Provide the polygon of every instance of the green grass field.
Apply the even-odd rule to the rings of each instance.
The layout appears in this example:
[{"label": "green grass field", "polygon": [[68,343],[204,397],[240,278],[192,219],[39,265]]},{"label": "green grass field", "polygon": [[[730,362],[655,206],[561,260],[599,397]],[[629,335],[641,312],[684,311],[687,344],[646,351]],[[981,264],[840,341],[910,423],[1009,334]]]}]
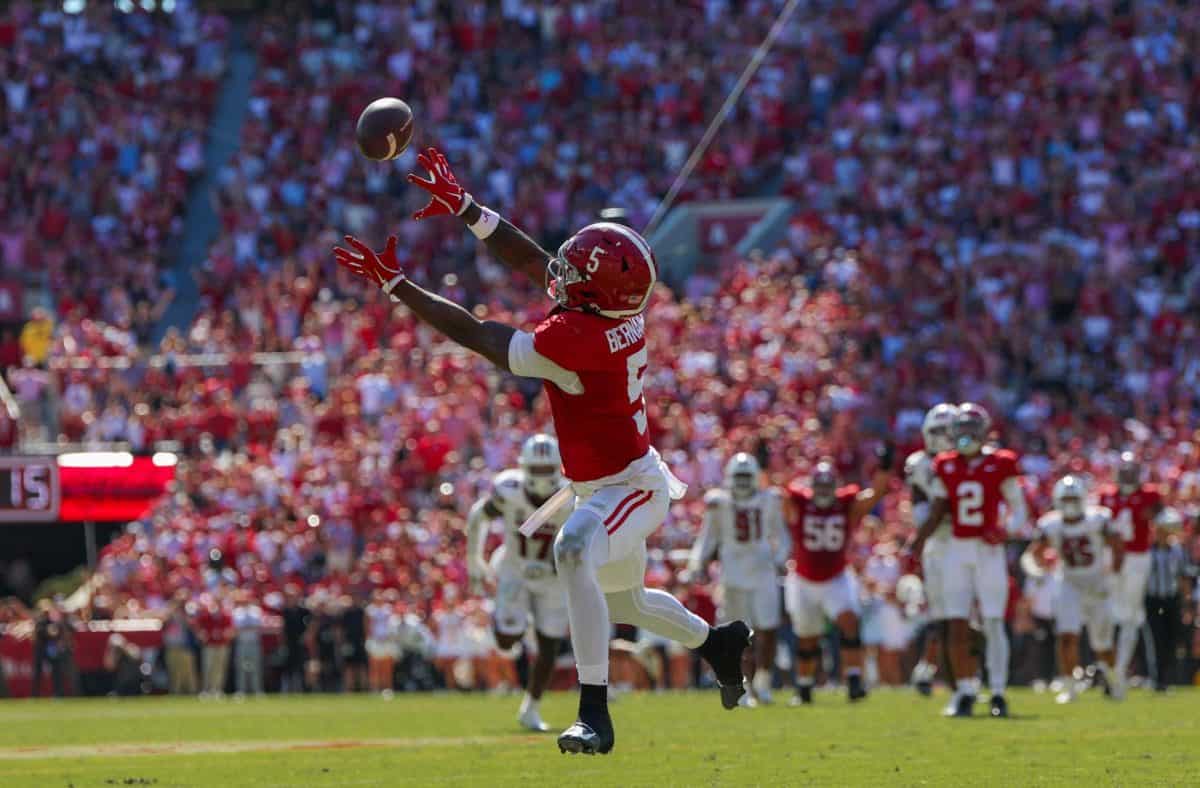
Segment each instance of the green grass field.
[{"label": "green grass field", "polygon": [[[714,693],[624,695],[612,708],[618,733],[614,755],[592,757],[559,755],[552,735],[530,735],[514,724],[517,698],[474,695],[399,696],[391,702],[364,696],[273,697],[241,703],[162,698],[0,702],[0,786],[181,785],[560,785],[569,780],[588,785],[1108,785],[1200,785],[1200,692],[1183,690],[1161,698],[1135,691],[1125,704],[1111,704],[1093,692],[1071,707],[1056,706],[1050,696],[1018,691],[1012,695],[1013,720],[942,720],[937,713],[945,696],[924,700],[907,691],[878,691],[863,705],[850,707],[840,695],[821,694],[814,707],[722,710]],[[550,723],[567,724],[573,716],[574,695],[556,694],[543,705]]]}]

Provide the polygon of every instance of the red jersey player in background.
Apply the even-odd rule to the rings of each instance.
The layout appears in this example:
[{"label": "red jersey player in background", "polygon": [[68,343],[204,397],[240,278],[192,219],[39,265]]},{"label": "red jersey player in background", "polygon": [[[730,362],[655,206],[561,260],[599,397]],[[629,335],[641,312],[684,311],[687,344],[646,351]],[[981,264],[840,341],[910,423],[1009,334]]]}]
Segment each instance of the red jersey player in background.
[{"label": "red jersey player in background", "polygon": [[1150,570],[1150,552],[1156,520],[1164,510],[1163,497],[1156,487],[1142,481],[1142,468],[1131,452],[1121,454],[1114,485],[1106,485],[1099,490],[1100,505],[1111,510],[1113,522],[1124,541],[1124,560],[1117,575],[1112,600],[1114,622],[1119,629],[1113,675],[1112,690],[1115,696],[1123,697],[1128,666],[1136,647],[1137,637],[1145,618],[1145,592]]},{"label": "red jersey player in background", "polygon": [[[1005,696],[1009,666],[1009,644],[1004,621],[1009,586],[1005,545],[1008,532],[1020,529],[1028,518],[1027,507],[1019,481],[1018,457],[1014,452],[984,445],[991,427],[991,417],[981,405],[963,402],[954,421],[955,449],[939,454],[934,461],[933,502],[910,547],[911,554],[920,555],[926,540],[949,512],[952,526],[951,540],[945,554],[944,579],[945,614],[949,620],[949,652],[956,683],[954,700],[947,712],[954,716],[971,716],[980,681],[970,671],[970,632],[968,621],[974,603],[978,603],[987,643],[985,657],[992,694],[990,715],[1005,718],[1008,714]],[[1007,531],[1001,520],[1001,503],[1005,503],[1009,516]]]},{"label": "red jersey player in background", "polygon": [[838,487],[836,474],[831,463],[824,461],[818,463],[807,486],[796,481],[789,485],[785,514],[792,532],[793,557],[785,585],[785,607],[790,616],[797,639],[795,705],[812,703],[812,688],[820,655],[819,640],[827,619],[834,622],[840,632],[842,657],[849,700],[856,701],[867,696],[862,674],[863,660],[859,626],[860,607],[857,580],[847,568],[847,552],[852,532],[886,492],[892,460],[892,448],[886,444],[879,452],[880,465],[869,488],[863,489],[854,484]]},{"label": "red jersey player in background", "polygon": [[530,332],[474,317],[471,312],[409,282],[397,262],[395,236],[379,254],[355,238],[345,238],[351,249],[335,248],[337,263],[380,286],[394,302],[405,304],[417,318],[506,371],[543,380],[560,444],[565,476],[571,481],[577,507],[558,532],[553,550],[556,568],[566,588],[571,639],[581,687],[578,720],[558,737],[560,751],[590,754],[611,752],[615,738],[607,704],[609,636],[612,622],[638,626],[694,649],[714,668],[725,708],[734,709],[744,691],[741,658],[752,637],[745,622],[736,621],[713,628],[666,592],[644,588],[645,540],[665,519],[672,499],[681,497],[687,487],[673,477],[649,442],[642,386],[648,363],[643,314],[657,279],[656,264],[647,242],[633,230],[614,223],[593,223],[571,236],[553,256],[493,211],[477,204],[458,183],[442,154],[431,148],[417,158],[431,174],[429,181],[410,174],[408,180],[431,193],[431,202],[413,218],[458,215],[498,260],[545,286],[557,306]]}]

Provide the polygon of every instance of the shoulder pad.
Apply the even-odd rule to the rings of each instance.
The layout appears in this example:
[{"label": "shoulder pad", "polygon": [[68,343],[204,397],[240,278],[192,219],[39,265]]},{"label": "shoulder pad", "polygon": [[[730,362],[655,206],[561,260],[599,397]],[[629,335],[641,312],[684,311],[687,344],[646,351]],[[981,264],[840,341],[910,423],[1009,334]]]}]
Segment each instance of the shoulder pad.
[{"label": "shoulder pad", "polygon": [[1008,449],[997,449],[993,456],[997,459],[1011,464],[1015,467],[1019,461],[1019,457],[1015,451]]},{"label": "shoulder pad", "polygon": [[1062,524],[1061,515],[1055,511],[1051,511],[1042,515],[1037,522],[1037,528],[1042,531],[1049,531],[1057,528]]},{"label": "shoulder pad", "polygon": [[850,484],[844,486],[837,490],[837,499],[842,502],[848,502],[854,500],[862,489],[858,484]]},{"label": "shoulder pad", "polygon": [[501,510],[505,510],[509,507],[519,502],[523,494],[524,482],[523,472],[518,469],[508,469],[500,473],[494,478],[492,494],[494,504]]},{"label": "shoulder pad", "polygon": [[1106,523],[1112,519],[1112,513],[1109,508],[1102,506],[1088,506],[1086,509],[1087,516],[1090,518],[1102,520]]},{"label": "shoulder pad", "polygon": [[731,497],[727,490],[719,488],[715,488],[707,491],[704,496],[704,502],[707,507],[714,507],[726,505],[731,501]]},{"label": "shoulder pad", "polygon": [[929,460],[928,455],[923,451],[918,450],[913,452],[905,458],[904,469],[905,474],[910,476],[919,468]]}]

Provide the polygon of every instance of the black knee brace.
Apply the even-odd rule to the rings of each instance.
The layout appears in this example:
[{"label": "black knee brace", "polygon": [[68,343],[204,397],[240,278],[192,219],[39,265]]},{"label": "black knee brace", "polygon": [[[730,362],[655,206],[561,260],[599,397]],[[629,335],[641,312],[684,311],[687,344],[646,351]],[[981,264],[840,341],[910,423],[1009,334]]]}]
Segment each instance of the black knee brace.
[{"label": "black knee brace", "polygon": [[852,638],[843,636],[840,641],[842,648],[849,649],[857,649],[862,647],[862,642],[860,637],[856,635],[856,636]]},{"label": "black knee brace", "polygon": [[812,649],[797,649],[796,656],[797,660],[819,660],[821,656],[821,652],[819,648]]}]

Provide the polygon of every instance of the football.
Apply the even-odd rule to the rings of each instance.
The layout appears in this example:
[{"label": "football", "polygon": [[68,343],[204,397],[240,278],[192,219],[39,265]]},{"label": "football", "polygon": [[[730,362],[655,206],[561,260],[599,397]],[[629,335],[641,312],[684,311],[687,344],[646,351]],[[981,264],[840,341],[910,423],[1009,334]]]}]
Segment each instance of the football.
[{"label": "football", "polygon": [[384,161],[393,159],[407,149],[412,138],[414,127],[412,109],[403,101],[389,96],[373,101],[363,110],[358,119],[356,129],[357,144],[363,155],[372,160]]}]

